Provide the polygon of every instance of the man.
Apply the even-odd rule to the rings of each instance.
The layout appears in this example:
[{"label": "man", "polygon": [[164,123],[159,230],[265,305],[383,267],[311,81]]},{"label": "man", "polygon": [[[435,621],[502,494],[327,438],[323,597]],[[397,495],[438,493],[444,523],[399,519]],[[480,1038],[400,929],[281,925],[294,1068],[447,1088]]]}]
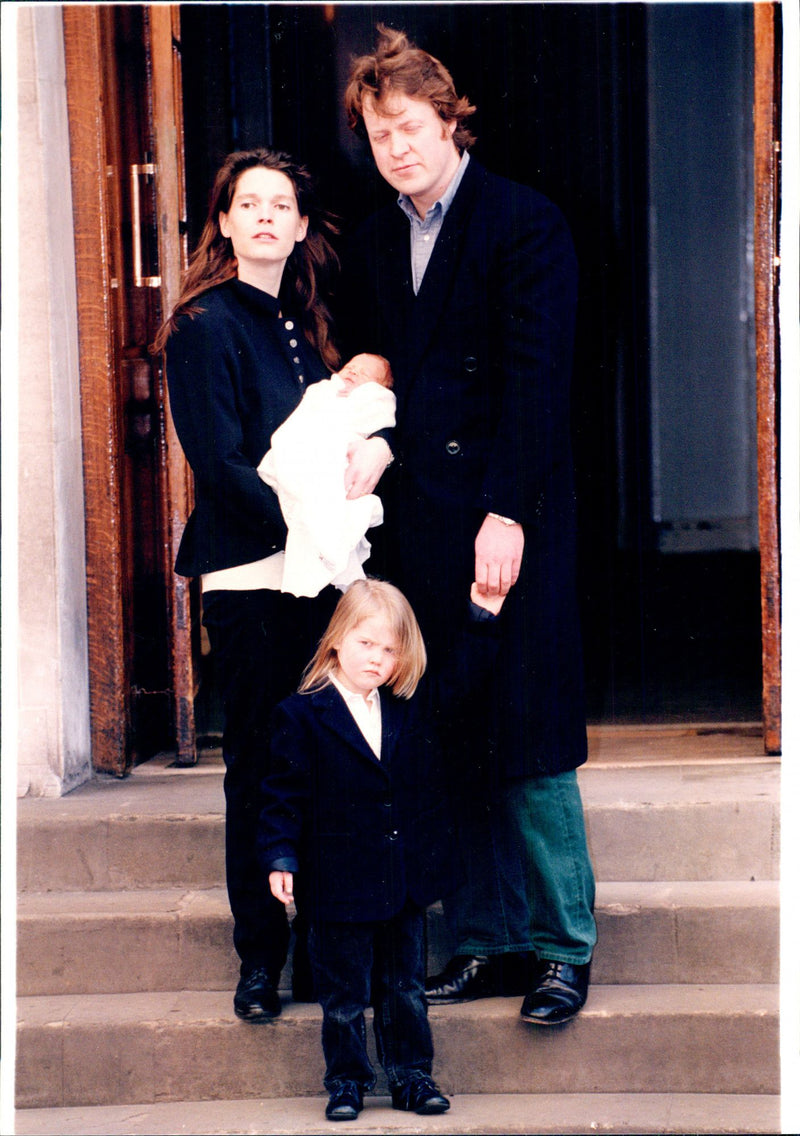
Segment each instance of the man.
[{"label": "man", "polygon": [[[426,994],[433,1005],[498,994],[525,993],[521,1017],[534,1024],[557,1025],[576,1016],[586,999],[594,942],[594,885],[575,770],[587,758],[582,666],[575,584],[575,527],[568,402],[577,273],[571,239],[560,211],[540,194],[490,174],[466,153],[474,140],[464,122],[476,109],[456,93],[451,75],[439,61],[410,43],[404,34],[378,25],[376,52],[354,61],[344,101],[351,127],[368,141],[379,173],[401,196],[361,227],[345,260],[341,312],[352,350],[377,351],[389,358],[395,377],[397,428],[391,442],[395,462],[384,483],[386,573],[408,596],[418,616],[435,670],[473,579],[485,596],[507,595],[508,612],[498,663],[491,682],[465,720],[452,723],[453,795],[458,807],[467,883],[444,904],[457,949],[443,972],[428,980]],[[366,453],[352,457],[350,476],[355,492],[367,490],[386,462],[384,439],[373,439],[371,466]]]}]

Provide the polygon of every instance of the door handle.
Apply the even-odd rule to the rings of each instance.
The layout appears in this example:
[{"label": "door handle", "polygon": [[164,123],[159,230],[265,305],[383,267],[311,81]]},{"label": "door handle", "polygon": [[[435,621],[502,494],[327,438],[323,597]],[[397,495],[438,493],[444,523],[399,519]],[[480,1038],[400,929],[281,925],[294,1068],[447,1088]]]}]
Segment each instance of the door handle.
[{"label": "door handle", "polygon": [[133,282],[135,287],[160,287],[162,278],[158,275],[144,276],[142,270],[141,212],[139,181],[141,175],[155,175],[156,171],[155,162],[131,164],[132,237],[133,255]]}]

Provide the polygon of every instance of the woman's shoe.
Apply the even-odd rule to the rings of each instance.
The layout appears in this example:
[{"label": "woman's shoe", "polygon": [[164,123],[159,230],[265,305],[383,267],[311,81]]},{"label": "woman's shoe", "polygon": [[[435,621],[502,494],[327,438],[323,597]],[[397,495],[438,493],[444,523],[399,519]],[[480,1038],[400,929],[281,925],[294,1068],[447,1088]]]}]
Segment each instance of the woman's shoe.
[{"label": "woman's shoe", "polygon": [[234,1011],[240,1019],[253,1023],[272,1020],[281,1014],[281,1002],[275,985],[264,968],[255,968],[243,974],[237,986],[234,998]]}]

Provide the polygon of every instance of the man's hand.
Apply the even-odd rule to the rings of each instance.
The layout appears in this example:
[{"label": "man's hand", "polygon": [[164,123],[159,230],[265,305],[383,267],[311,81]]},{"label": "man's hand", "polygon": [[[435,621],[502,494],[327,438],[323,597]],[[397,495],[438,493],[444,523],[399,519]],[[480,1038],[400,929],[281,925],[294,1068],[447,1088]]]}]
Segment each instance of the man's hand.
[{"label": "man's hand", "polygon": [[345,485],[347,499],[354,499],[373,492],[381,476],[392,460],[391,450],[387,442],[381,436],[367,439],[358,438],[352,442],[348,448],[347,455],[348,464],[345,473]]},{"label": "man's hand", "polygon": [[487,515],[477,535],[475,543],[475,581],[479,594],[486,596],[506,596],[519,577],[524,547],[524,532],[521,524],[506,525],[493,517]]},{"label": "man's hand", "polygon": [[293,892],[293,873],[285,871],[272,871],[269,875],[269,884],[272,895],[279,900],[285,905],[289,905],[294,899]]}]

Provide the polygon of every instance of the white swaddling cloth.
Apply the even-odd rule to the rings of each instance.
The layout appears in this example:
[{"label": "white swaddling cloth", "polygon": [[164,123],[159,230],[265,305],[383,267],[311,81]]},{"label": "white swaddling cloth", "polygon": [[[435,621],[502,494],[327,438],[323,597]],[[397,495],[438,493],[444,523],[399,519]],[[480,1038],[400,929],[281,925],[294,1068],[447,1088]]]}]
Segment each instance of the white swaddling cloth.
[{"label": "white swaddling cloth", "polygon": [[396,399],[392,391],[374,382],[366,382],[342,396],[345,384],[335,376],[309,386],[299,406],[272,435],[271,447],[258,466],[259,476],[276,491],[288,530],[284,556],[282,591],[299,596],[316,596],[329,582],[344,590],[353,580],[365,577],[363,565],[372,549],[365,535],[368,529],[383,522],[383,506],[377,495],[371,494],[352,500],[346,499],[345,486],[348,447],[356,436],[365,437],[395,424]]}]

